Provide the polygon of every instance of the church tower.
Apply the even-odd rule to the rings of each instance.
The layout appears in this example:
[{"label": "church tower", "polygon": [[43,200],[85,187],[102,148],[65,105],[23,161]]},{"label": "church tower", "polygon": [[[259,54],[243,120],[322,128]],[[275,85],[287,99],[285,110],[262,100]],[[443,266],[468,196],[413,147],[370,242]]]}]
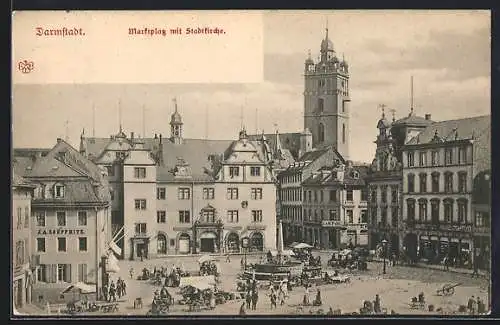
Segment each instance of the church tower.
[{"label": "church tower", "polygon": [[178,112],[177,103],[176,99],[174,98],[173,100],[175,108],[175,112],[171,115],[171,119],[170,123],[171,129],[171,139],[173,143],[178,144],[182,144],[182,130],[183,124],[181,116]]},{"label": "church tower", "polygon": [[310,53],[305,62],[305,68],[304,77],[305,81],[304,98],[304,129],[309,129],[312,134],[312,145],[314,148],[326,145],[333,145],[346,160],[349,159],[349,105],[350,100],[349,87],[349,69],[348,64],[344,59],[340,60],[337,56],[332,43],[328,36],[328,28],[326,28],[326,34],[321,43],[320,54],[319,58],[316,63],[311,57]]}]

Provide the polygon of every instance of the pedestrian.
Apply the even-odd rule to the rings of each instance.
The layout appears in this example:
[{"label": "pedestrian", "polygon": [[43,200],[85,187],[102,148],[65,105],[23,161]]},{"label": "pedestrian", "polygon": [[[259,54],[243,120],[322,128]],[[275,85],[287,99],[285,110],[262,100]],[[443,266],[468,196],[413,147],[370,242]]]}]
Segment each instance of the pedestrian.
[{"label": "pedestrian", "polygon": [[108,288],[107,284],[104,284],[102,287],[102,295],[105,301],[108,301]]},{"label": "pedestrian", "polygon": [[310,305],[309,290],[309,289],[307,285],[305,287],[303,299],[303,304],[304,306],[308,306]]},{"label": "pedestrian", "polygon": [[210,309],[215,309],[216,305],[215,293],[212,291],[210,291]]},{"label": "pedestrian", "polygon": [[469,298],[467,305],[467,309],[470,314],[473,307],[474,296],[470,297],[472,298]]},{"label": "pedestrian", "polygon": [[377,293],[374,301],[374,312],[376,313],[380,313],[381,311],[381,305],[380,298],[378,294]]},{"label": "pedestrian", "polygon": [[392,262],[393,262],[392,266],[396,266],[397,264],[397,257],[395,253],[392,253]]},{"label": "pedestrian", "polygon": [[109,302],[114,301],[112,302],[116,302],[116,289],[115,284],[111,281],[109,289]]},{"label": "pedestrian", "polygon": [[256,310],[256,308],[258,300],[258,292],[259,291],[256,290],[252,291],[252,310]]},{"label": "pedestrian", "polygon": [[244,270],[244,258],[242,257],[240,261],[241,270]]},{"label": "pedestrian", "polygon": [[276,310],[277,306],[277,296],[275,291],[273,287],[270,294],[270,299],[271,309],[273,309],[273,306]]},{"label": "pedestrian", "polygon": [[471,308],[471,312],[470,310],[471,315],[476,315],[477,309],[477,301],[474,299],[472,299]]},{"label": "pedestrian", "polygon": [[252,298],[252,293],[249,289],[246,294],[246,301],[247,309],[251,309],[250,308],[252,302],[253,296]]},{"label": "pedestrian", "polygon": [[478,295],[477,300],[477,313],[480,315],[484,314],[486,312],[484,303],[482,301]]},{"label": "pedestrian", "polygon": [[240,305],[239,315],[242,316],[246,315],[245,307],[245,303],[242,303],[241,307]]},{"label": "pedestrian", "polygon": [[120,277],[117,281],[116,288],[116,294],[120,300],[120,297],[121,299],[122,293],[121,280]]},{"label": "pedestrian", "polygon": [[330,305],[329,310],[326,315],[331,316],[335,315],[334,314],[334,312],[331,306]]},{"label": "pedestrian", "polygon": [[280,287],[278,293],[278,300],[281,306],[284,305],[285,301],[285,294],[282,287]]},{"label": "pedestrian", "polygon": [[226,255],[226,263],[230,263],[231,262],[230,259],[230,255],[228,252]]},{"label": "pedestrian", "polygon": [[479,263],[478,261],[479,257],[475,257],[477,258],[474,258],[473,265],[473,271],[472,278],[474,278],[474,276],[479,277],[478,269],[479,267]]},{"label": "pedestrian", "polygon": [[449,260],[448,256],[445,256],[443,260],[443,267],[445,271],[448,271],[449,270],[448,263],[448,258]]},{"label": "pedestrian", "polygon": [[140,251],[140,255],[141,263],[143,261],[144,257],[144,249],[141,249]]},{"label": "pedestrian", "polygon": [[131,268],[129,270],[130,279],[132,279],[133,278],[134,270],[131,266]]},{"label": "pedestrian", "polygon": [[123,296],[126,295],[126,284],[123,279],[122,281],[121,279],[122,289],[122,294]]},{"label": "pedestrian", "polygon": [[317,293],[316,298],[313,303],[314,306],[321,306],[322,304],[321,294],[320,289],[317,289]]}]

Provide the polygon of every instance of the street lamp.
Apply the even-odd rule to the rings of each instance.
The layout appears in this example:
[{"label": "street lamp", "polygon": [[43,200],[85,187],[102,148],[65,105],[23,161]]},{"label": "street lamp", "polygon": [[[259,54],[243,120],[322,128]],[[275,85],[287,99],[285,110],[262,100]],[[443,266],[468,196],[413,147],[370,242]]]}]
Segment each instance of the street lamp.
[{"label": "street lamp", "polygon": [[387,240],[385,239],[382,240],[383,250],[384,254],[383,255],[383,274],[386,274],[386,263],[387,247]]},{"label": "street lamp", "polygon": [[243,237],[241,241],[241,245],[244,251],[244,271],[246,271],[247,267],[247,249],[249,245],[249,238],[247,237]]}]

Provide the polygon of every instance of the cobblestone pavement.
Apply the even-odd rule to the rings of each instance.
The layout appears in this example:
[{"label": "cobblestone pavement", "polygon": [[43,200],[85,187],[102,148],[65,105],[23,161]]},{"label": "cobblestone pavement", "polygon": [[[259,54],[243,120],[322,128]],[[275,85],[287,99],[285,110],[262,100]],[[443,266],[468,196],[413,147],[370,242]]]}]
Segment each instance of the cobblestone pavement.
[{"label": "cobblestone pavement", "polygon": [[[413,268],[402,266],[387,267],[386,275],[382,274],[382,263],[370,262],[368,271],[352,273],[350,284],[325,285],[320,287],[323,303],[323,307],[299,307],[304,293],[304,288],[294,288],[284,306],[280,306],[276,309],[271,309],[269,298],[264,290],[259,290],[259,300],[256,312],[247,310],[247,315],[280,314],[308,314],[316,311],[320,308],[326,311],[331,307],[335,309],[341,309],[343,313],[359,311],[363,300],[373,300],[376,294],[380,295],[382,307],[389,311],[393,310],[399,314],[433,314],[425,310],[410,309],[409,304],[411,297],[417,296],[420,292],[424,292],[427,304],[433,304],[436,309],[441,308],[444,313],[452,313],[458,310],[459,305],[466,305],[470,296],[480,296],[485,303],[487,302],[487,280],[483,278],[473,278],[468,274],[452,273],[437,269]],[[160,259],[140,261],[120,261],[120,272],[112,275],[112,279],[116,280],[119,276],[127,281],[127,295],[119,301],[120,307],[118,314],[127,315],[145,315],[150,308],[153,293],[156,288],[147,281],[141,281],[130,278],[128,273],[131,267],[135,270],[134,279],[144,267],[150,268],[164,266],[170,269],[174,263],[178,266],[182,264],[187,271],[198,271],[198,256],[177,256]],[[172,306],[170,314],[175,315],[237,315],[242,302],[243,301],[230,301],[211,310],[196,312],[188,312],[186,306],[176,304]],[[232,256],[230,264],[225,262],[225,257],[220,257],[219,262],[222,270],[221,287],[227,291],[235,291],[236,276],[240,270],[240,262],[241,256]],[[436,291],[446,284],[461,283],[455,290],[454,295],[444,297],[436,295]],[[143,299],[144,305],[142,309],[133,309],[133,300],[139,297]],[[169,288],[169,292],[173,295],[175,299],[179,299],[178,288]],[[320,252],[324,266],[328,258],[327,253]],[[249,255],[248,262],[256,262],[258,257]],[[314,297],[316,292],[314,287],[310,297]]]}]

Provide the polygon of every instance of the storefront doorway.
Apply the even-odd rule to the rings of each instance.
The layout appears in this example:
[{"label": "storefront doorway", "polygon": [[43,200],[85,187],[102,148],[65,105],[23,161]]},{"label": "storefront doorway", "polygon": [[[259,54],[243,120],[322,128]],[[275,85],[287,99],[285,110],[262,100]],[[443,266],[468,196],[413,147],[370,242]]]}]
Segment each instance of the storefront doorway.
[{"label": "storefront doorway", "polygon": [[143,258],[147,258],[148,256],[148,246],[143,240],[142,242],[138,241],[136,245],[136,256],[137,258],[141,258],[141,255]]},{"label": "storefront doorway", "polygon": [[200,252],[205,253],[215,253],[216,245],[216,241],[217,237],[215,233],[211,232],[204,232],[200,237]]},{"label": "storefront doorway", "polygon": [[20,279],[16,281],[15,280],[14,289],[15,308],[19,308],[23,307],[23,283],[22,279]]}]

